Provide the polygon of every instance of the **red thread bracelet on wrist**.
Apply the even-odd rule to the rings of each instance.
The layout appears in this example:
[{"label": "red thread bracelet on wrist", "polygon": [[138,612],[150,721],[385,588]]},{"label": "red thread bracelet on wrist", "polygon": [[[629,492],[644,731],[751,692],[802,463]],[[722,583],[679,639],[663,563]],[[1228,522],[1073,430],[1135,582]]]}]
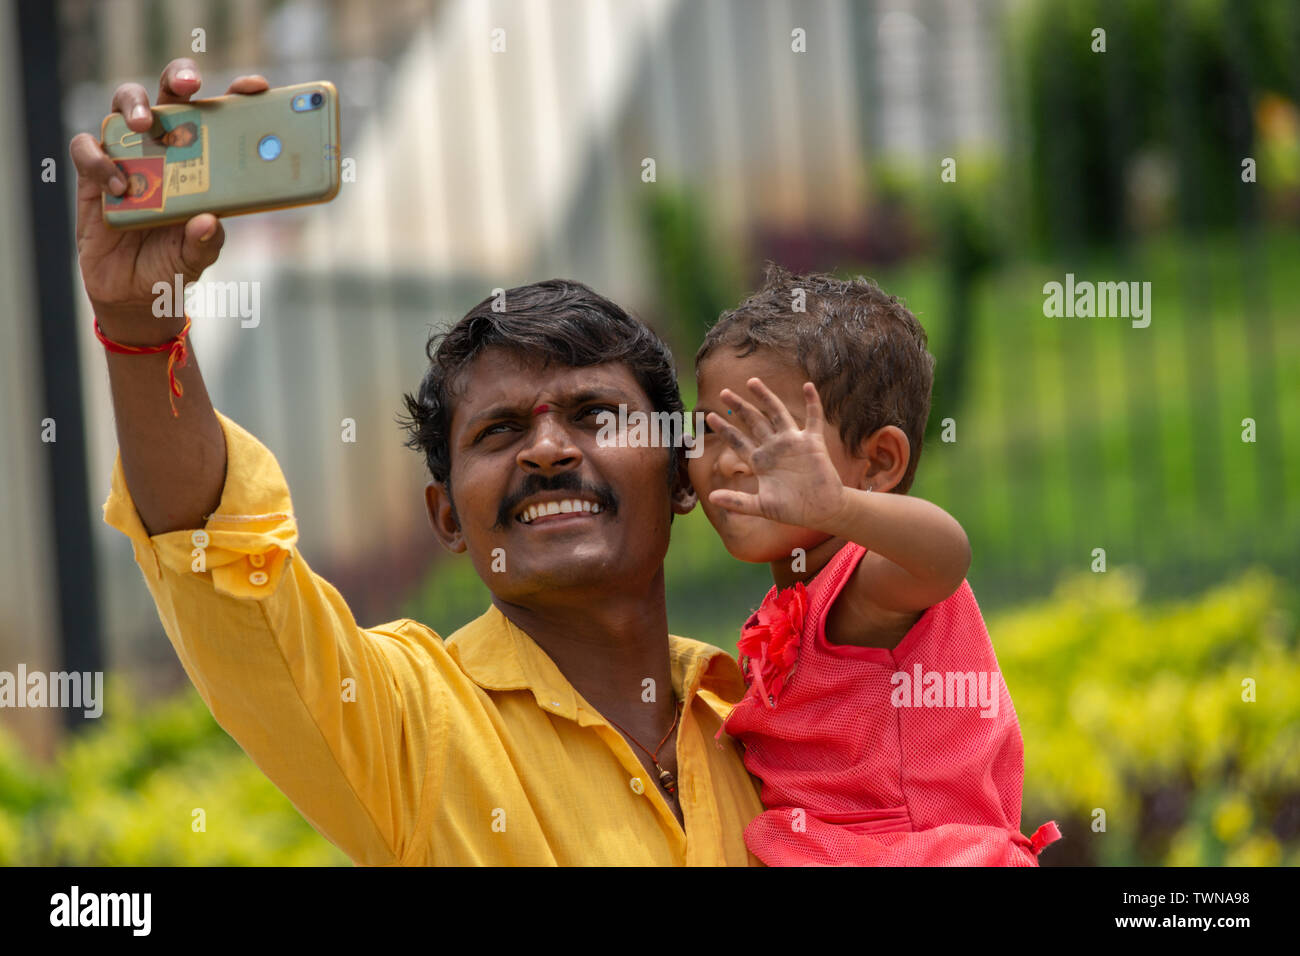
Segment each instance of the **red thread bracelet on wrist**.
[{"label": "red thread bracelet on wrist", "polygon": [[121,344],[108,339],[100,327],[97,316],[94,322],[94,333],[99,340],[110,352],[133,355],[171,353],[168,362],[169,399],[174,417],[178,417],[174,399],[183,395],[183,389],[175,374],[175,369],[186,366],[187,352],[185,341],[191,325],[191,320],[187,313],[185,327],[173,338],[157,346],[141,347]]}]

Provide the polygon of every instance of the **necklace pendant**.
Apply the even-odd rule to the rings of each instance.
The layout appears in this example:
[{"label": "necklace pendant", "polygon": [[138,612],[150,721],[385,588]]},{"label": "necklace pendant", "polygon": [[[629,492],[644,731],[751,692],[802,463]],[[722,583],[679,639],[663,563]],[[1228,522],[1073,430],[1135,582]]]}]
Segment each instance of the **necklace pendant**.
[{"label": "necklace pendant", "polygon": [[660,768],[659,773],[659,781],[661,785],[667,792],[671,793],[675,792],[675,779],[671,772],[665,769]]}]

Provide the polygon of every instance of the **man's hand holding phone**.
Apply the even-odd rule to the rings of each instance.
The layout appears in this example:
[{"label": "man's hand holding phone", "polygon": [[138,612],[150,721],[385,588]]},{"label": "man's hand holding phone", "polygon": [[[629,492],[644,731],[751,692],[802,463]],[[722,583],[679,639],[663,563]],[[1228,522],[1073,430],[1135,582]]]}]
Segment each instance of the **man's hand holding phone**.
[{"label": "man's hand holding phone", "polygon": [[[168,394],[168,354],[125,355],[105,350],[123,474],[139,517],[150,535],[181,529],[202,528],[221,500],[226,468],[226,441],[196,361],[191,361],[175,373],[183,388],[180,417],[174,417]],[[70,152],[77,169],[77,249],[84,286],[104,335],[124,346],[153,347],[175,338],[185,325],[185,316],[158,318],[153,314],[154,283],[173,283],[177,274],[193,282],[217,259],[225,238],[222,225],[213,213],[197,214],[184,222],[131,230],[112,229],[103,217],[104,194],[119,196],[126,190],[119,171],[95,137],[84,132],[71,141]],[[159,87],[158,103],[188,103],[202,82],[194,61],[177,58],[164,69]],[[124,84],[116,90],[111,108],[122,115],[132,131],[150,130],[152,119],[147,91],[139,84]],[[240,76],[230,85],[229,93],[255,95],[270,87],[262,76]]]},{"label": "man's hand holding phone", "polygon": [[[217,259],[225,238],[220,220],[211,213],[199,214],[182,223],[132,230],[114,230],[103,220],[103,195],[121,196],[127,188],[120,171],[93,134],[81,133],[71,141],[70,152],[78,174],[77,199],[77,249],[84,286],[104,334],[125,345],[151,346],[179,333],[185,316],[161,319],[153,316],[154,284],[161,281],[171,284],[178,273],[188,282],[195,280]],[[187,104],[201,86],[198,65],[186,57],[171,61],[161,75],[157,104]],[[142,85],[128,82],[115,90],[111,110],[121,114],[131,131],[146,133],[154,123],[148,93]],[[259,75],[236,77],[227,94],[254,95],[268,90],[269,82]]]}]

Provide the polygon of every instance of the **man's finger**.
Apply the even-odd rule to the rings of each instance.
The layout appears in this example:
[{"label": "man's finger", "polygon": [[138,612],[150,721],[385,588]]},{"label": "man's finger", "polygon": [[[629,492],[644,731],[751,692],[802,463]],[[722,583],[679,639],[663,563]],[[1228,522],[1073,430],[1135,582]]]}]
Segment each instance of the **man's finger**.
[{"label": "man's finger", "polygon": [[86,187],[88,197],[97,199],[100,192],[107,191],[117,196],[125,191],[126,184],[118,168],[103,150],[98,141],[88,133],[80,133],[71,142],[69,151],[79,178],[78,199],[87,198],[82,196],[82,188]]},{"label": "man's finger", "polygon": [[201,85],[201,78],[199,70],[195,62],[188,58],[178,58],[171,61],[164,70],[160,78],[158,100],[158,104],[187,103]]},{"label": "man's finger", "polygon": [[231,83],[226,94],[254,94],[266,91],[271,86],[266,78],[260,75],[255,74],[236,77]]},{"label": "man's finger", "polygon": [[123,193],[126,187],[124,179],[113,163],[104,153],[98,141],[89,133],[81,133],[72,140],[69,151],[77,172],[77,194],[76,239],[79,245],[87,231],[97,228],[102,222],[102,196],[105,189],[116,195]]},{"label": "man's finger", "polygon": [[186,222],[182,239],[180,258],[185,270],[196,277],[216,261],[224,242],[224,230],[218,218],[209,212],[194,217]]},{"label": "man's finger", "polygon": [[119,86],[114,94],[111,107],[113,111],[121,113],[130,129],[139,132],[147,131],[152,126],[152,115],[149,104],[148,94],[144,87],[137,83],[126,83]]}]

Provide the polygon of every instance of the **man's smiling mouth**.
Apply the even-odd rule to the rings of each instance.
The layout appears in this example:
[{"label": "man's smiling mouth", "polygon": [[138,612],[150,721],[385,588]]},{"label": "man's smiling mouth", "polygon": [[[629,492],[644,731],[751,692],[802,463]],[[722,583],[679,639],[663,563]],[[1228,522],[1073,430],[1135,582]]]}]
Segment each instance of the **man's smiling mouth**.
[{"label": "man's smiling mouth", "polygon": [[516,516],[515,520],[525,525],[530,524],[539,519],[562,514],[600,514],[604,509],[598,504],[592,501],[578,498],[567,498],[556,500],[535,503],[526,507]]},{"label": "man's smiling mouth", "polygon": [[567,472],[548,478],[536,475],[528,476],[519,491],[507,496],[501,503],[493,530],[500,532],[505,531],[513,523],[527,526],[537,524],[583,524],[598,516],[611,516],[619,511],[618,501],[610,488],[585,481],[573,474]]}]

